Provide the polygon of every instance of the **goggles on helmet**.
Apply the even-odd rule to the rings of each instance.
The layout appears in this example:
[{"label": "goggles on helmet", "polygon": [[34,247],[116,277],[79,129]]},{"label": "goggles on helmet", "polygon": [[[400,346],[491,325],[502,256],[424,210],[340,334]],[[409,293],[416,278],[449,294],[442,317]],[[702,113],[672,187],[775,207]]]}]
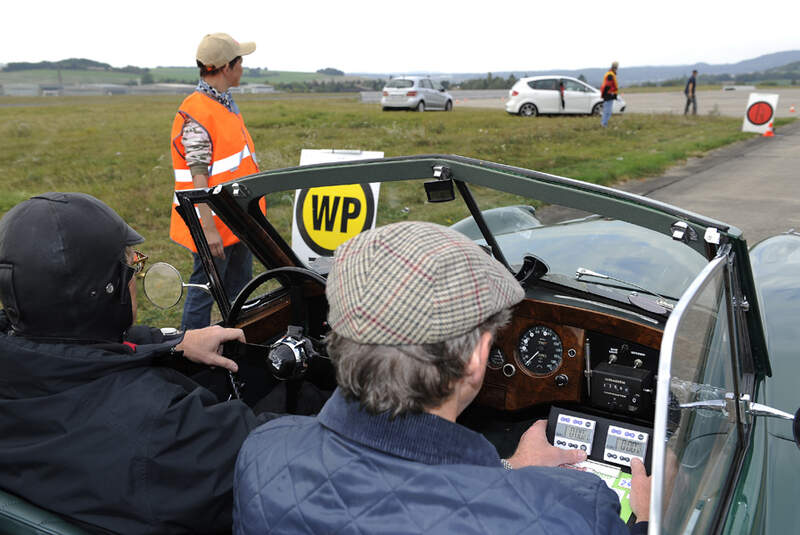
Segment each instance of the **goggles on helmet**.
[{"label": "goggles on helmet", "polygon": [[143,278],[144,274],[142,273],[144,269],[146,262],[149,257],[138,251],[134,249],[133,254],[133,258],[127,265],[133,269],[134,275],[138,278]]}]

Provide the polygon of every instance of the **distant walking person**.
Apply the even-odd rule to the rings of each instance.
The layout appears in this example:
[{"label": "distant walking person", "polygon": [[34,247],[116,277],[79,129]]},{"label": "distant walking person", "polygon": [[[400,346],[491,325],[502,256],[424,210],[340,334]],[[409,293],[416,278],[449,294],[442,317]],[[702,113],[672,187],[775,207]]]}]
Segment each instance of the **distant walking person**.
[{"label": "distant walking person", "polygon": [[[238,86],[243,72],[242,57],[255,51],[255,42],[239,43],[225,33],[207,34],[198,46],[196,58],[200,73],[200,79],[195,91],[182,102],[173,122],[171,137],[171,150],[175,179],[175,190],[211,187],[258,171],[253,142],[228,88]],[[233,299],[252,277],[252,256],[250,251],[218,218],[206,204],[200,204],[197,208],[204,233],[228,297]],[[182,330],[208,326],[213,302],[211,296],[195,287],[189,287],[182,318]],[[207,277],[188,228],[175,209],[177,205],[173,200],[170,233],[171,239],[193,252],[194,264],[190,283],[205,284]]]},{"label": "distant walking person", "polygon": [[691,75],[687,81],[684,92],[686,96],[686,103],[684,113],[684,115],[688,114],[689,108],[691,104],[692,107],[692,114],[697,115],[696,91],[696,77],[698,72],[697,70],[693,70]]},{"label": "distant walking person", "polygon": [[614,61],[611,66],[610,70],[605,74],[601,90],[603,101],[603,108],[601,125],[605,128],[608,124],[611,115],[612,115],[614,100],[616,100],[618,95],[618,87],[616,74],[618,69],[618,62]]}]

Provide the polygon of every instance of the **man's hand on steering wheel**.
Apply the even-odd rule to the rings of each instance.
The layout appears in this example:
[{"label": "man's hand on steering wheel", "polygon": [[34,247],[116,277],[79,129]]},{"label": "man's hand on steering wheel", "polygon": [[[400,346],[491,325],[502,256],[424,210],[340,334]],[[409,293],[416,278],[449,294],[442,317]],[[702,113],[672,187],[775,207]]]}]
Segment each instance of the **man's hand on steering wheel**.
[{"label": "man's hand on steering wheel", "polygon": [[216,325],[200,329],[186,331],[183,340],[174,348],[183,352],[184,357],[193,362],[214,367],[221,367],[233,372],[238,372],[238,365],[234,361],[222,356],[222,344],[228,341],[237,340],[243,343],[246,342],[244,333],[241,329],[233,328],[224,328]]}]

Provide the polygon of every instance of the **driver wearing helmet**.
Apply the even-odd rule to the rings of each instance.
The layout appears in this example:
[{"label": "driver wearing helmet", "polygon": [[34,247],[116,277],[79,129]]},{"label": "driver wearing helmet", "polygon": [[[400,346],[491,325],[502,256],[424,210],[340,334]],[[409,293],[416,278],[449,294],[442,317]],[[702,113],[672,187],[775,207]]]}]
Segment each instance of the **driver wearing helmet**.
[{"label": "driver wearing helmet", "polygon": [[17,204],[0,221],[0,411],[0,487],[64,516],[96,533],[215,533],[231,530],[232,472],[239,447],[256,422],[253,412],[239,400],[219,402],[215,395],[166,364],[184,357],[194,362],[236,370],[236,364],[217,353],[224,341],[245,339],[241,330],[213,326],[167,339],[158,329],[131,327],[136,317],[135,273],[141,266],[142,257],[131,248],[145,240],[106,205],[91,196],[78,193],[46,193]]}]

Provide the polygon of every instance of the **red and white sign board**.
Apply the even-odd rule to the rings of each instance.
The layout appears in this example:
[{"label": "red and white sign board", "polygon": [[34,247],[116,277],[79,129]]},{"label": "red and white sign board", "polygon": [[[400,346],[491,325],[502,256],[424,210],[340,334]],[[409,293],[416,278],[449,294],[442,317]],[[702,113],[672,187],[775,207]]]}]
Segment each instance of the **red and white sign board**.
[{"label": "red and white sign board", "polygon": [[751,93],[745,113],[742,131],[747,132],[761,133],[762,134],[773,128],[773,123],[778,104],[779,94]]},{"label": "red and white sign board", "polygon": [[[292,232],[292,249],[304,263],[319,257],[332,256],[334,251],[340,244],[361,232],[375,227],[376,222],[380,182],[374,183],[319,187],[301,190],[296,190],[293,213]],[[367,159],[383,158],[383,151],[337,150],[324,150],[302,149],[300,164],[305,165]]]}]

